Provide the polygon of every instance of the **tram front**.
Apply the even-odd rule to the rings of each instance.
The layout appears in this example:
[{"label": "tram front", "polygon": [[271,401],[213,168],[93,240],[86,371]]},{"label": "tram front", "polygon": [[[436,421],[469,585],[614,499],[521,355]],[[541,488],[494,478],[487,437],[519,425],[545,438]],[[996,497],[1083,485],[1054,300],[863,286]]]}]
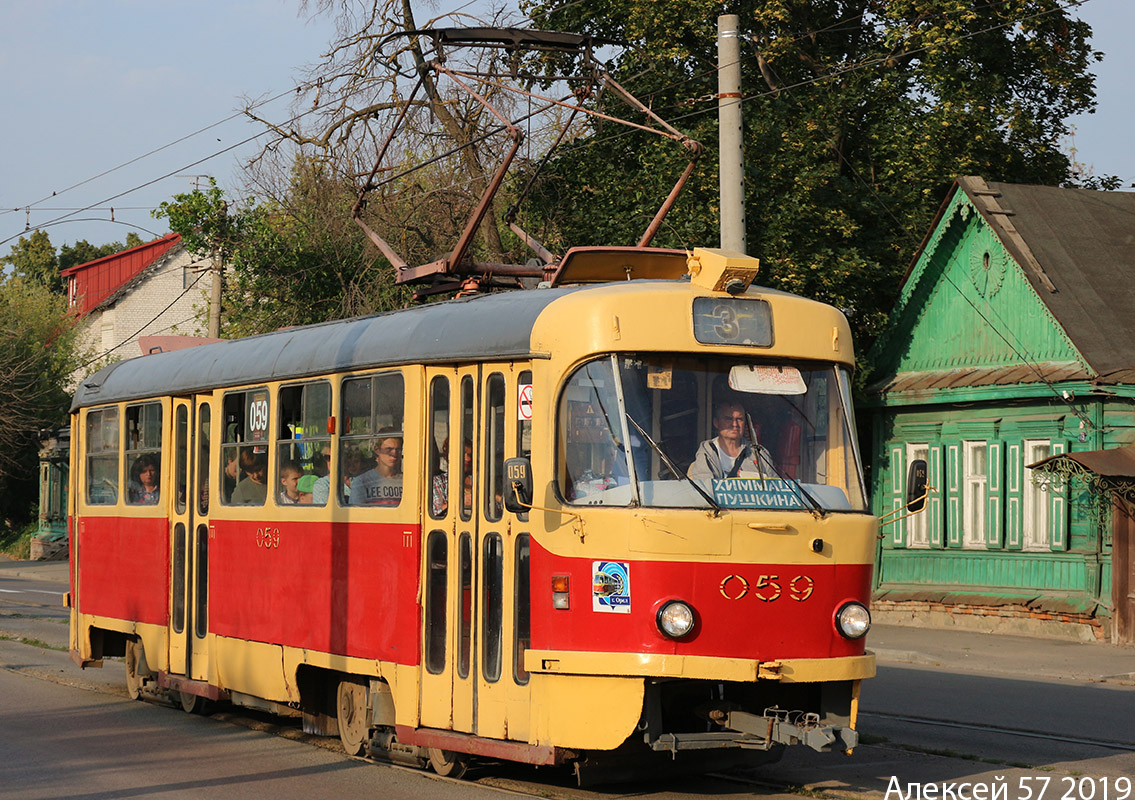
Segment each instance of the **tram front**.
[{"label": "tram front", "polygon": [[[556,400],[548,438],[532,452],[533,492],[515,491],[508,501],[532,506],[533,514],[531,644],[524,662],[533,675],[533,700],[559,746],[640,751],[681,759],[775,758],[783,745],[802,744],[818,750],[852,750],[860,680],[874,675],[874,657],[864,649],[877,521],[868,511],[850,401],[851,336],[842,314],[828,306],[774,291],[728,285],[729,276],[755,267],[755,260],[700,250],[700,273],[692,281],[625,283],[572,293],[552,304],[532,340],[551,354],[545,373]],[[570,340],[557,331],[560,318],[594,322],[579,326]],[[609,699],[603,709],[588,701],[589,691]],[[614,736],[597,734],[599,727],[619,730]]]}]

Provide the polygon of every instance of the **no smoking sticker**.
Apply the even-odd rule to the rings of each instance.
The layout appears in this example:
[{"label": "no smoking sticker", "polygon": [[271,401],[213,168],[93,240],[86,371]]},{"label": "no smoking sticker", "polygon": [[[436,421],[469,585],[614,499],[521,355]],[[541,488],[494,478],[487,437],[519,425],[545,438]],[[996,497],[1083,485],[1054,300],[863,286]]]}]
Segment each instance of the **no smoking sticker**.
[{"label": "no smoking sticker", "polygon": [[518,399],[518,420],[527,421],[532,419],[533,386],[530,384],[519,386]]}]

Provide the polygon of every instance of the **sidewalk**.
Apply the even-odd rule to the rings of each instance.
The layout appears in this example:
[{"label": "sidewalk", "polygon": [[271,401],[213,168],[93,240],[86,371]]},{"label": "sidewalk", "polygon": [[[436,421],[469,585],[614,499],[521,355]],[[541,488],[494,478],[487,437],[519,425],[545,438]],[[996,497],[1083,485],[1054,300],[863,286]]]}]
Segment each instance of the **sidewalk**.
[{"label": "sidewalk", "polygon": [[1025,675],[1039,679],[1114,683],[1135,685],[1135,645],[1119,645],[1059,640],[957,630],[928,629],[893,625],[873,625],[868,635],[867,648],[875,653],[879,664],[909,665],[955,672],[1018,677]]}]

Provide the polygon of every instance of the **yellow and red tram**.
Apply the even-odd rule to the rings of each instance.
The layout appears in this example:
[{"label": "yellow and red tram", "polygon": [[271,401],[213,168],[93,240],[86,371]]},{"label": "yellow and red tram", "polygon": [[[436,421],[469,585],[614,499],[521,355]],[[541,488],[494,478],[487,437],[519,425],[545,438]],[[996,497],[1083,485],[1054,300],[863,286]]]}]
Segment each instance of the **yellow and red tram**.
[{"label": "yellow and red tram", "polygon": [[[868,512],[850,405],[851,336],[837,309],[752,285],[756,260],[716,250],[684,252],[631,249],[569,253],[554,286],[456,300],[144,357],[111,365],[81,383],[72,406],[71,655],[82,667],[124,655],[132,695],[163,693],[189,710],[216,699],[303,718],[305,730],[341,737],[344,747],[460,774],[472,756],[594,768],[676,761],[703,765],[775,757],[786,744],[847,751],[854,746],[859,684],[874,673],[874,658],[864,647],[877,520]],[[731,469],[722,449],[719,475],[699,475],[695,460],[723,425],[749,447]]]}]

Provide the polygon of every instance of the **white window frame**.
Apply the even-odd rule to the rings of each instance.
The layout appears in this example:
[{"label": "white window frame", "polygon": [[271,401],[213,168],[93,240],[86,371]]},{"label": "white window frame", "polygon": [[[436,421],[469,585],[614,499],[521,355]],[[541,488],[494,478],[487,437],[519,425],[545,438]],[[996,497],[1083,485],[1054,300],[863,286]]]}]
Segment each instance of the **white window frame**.
[{"label": "white window frame", "polygon": [[[962,506],[964,539],[963,547],[973,549],[986,549],[986,508],[988,500],[988,449],[986,441],[963,441],[963,493]],[[977,469],[979,451],[982,457],[981,462],[984,470],[979,473]]]},{"label": "white window frame", "polygon": [[[923,510],[908,517],[904,521],[906,525],[907,547],[917,549],[925,549],[930,547],[929,532],[929,519],[928,514],[929,502],[923,508]],[[915,459],[921,459],[929,463],[929,442],[924,443],[907,443],[906,448],[906,463],[908,467]]]},{"label": "white window frame", "polygon": [[1022,540],[1023,549],[1027,551],[1047,551],[1051,549],[1051,529],[1050,496],[1033,482],[1033,471],[1024,465],[1036,463],[1052,454],[1052,444],[1048,439],[1024,440],[1023,447],[1023,485],[1022,490],[1024,506]]}]

